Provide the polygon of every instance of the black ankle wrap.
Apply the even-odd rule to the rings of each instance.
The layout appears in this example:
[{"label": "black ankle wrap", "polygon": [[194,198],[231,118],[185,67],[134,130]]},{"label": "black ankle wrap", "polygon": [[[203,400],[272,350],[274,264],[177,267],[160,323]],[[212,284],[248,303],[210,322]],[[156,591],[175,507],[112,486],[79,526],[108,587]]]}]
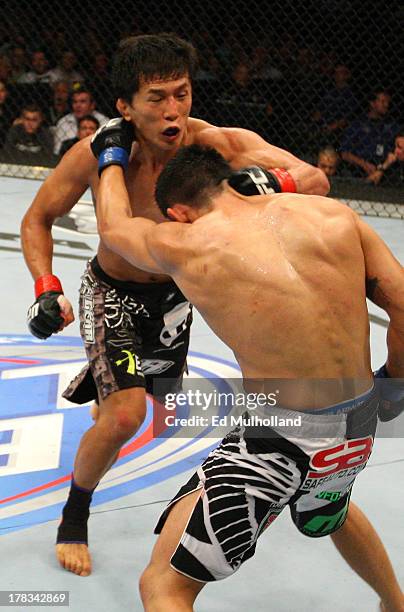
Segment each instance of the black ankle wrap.
[{"label": "black ankle wrap", "polygon": [[71,486],[68,499],[63,509],[61,522],[58,529],[56,543],[81,543],[88,544],[87,522],[90,514],[89,509],[92,497],[93,490],[88,490],[78,487],[73,479]]}]

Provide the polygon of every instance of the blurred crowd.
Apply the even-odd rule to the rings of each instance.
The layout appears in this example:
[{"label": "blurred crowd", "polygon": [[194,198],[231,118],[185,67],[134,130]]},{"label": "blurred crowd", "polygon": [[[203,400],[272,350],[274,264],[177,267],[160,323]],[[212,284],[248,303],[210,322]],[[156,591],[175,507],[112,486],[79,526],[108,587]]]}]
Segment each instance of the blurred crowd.
[{"label": "blurred crowd", "polygon": [[[284,36],[279,44],[272,46],[259,41],[246,47],[234,32],[224,36],[219,44],[213,44],[208,33],[200,31],[193,41],[199,53],[200,66],[194,82],[194,115],[218,125],[239,126],[254,130],[270,142],[318,165],[331,177],[343,177],[376,185],[403,185],[404,162],[403,110],[399,93],[383,83],[364,84],[358,69],[332,51],[316,51],[308,45],[296,44],[292,37]],[[117,115],[111,81],[111,53],[106,53],[96,32],[89,30],[80,41],[80,50],[67,45],[66,35],[58,30],[43,40],[41,46],[29,45],[21,35],[0,46],[0,161],[34,165],[55,165],[74,143],[92,133],[110,117]]]}]

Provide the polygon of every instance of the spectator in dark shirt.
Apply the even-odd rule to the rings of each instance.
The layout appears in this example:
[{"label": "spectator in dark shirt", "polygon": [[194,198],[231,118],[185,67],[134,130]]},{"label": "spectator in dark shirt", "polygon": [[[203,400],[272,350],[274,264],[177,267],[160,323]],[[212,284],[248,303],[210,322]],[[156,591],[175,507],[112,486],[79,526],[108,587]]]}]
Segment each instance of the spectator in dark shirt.
[{"label": "spectator in dark shirt", "polygon": [[324,93],[313,116],[313,120],[318,125],[321,140],[333,145],[338,146],[342,131],[346,128],[353,117],[358,105],[357,100],[349,84],[352,75],[350,70],[345,64],[337,64],[334,70],[333,81],[332,85]]},{"label": "spectator in dark shirt", "polygon": [[13,108],[13,105],[9,97],[9,91],[6,84],[2,81],[0,81],[0,148],[3,146],[7,133],[16,115],[16,108]]},{"label": "spectator in dark shirt", "polygon": [[89,69],[85,81],[86,85],[97,101],[97,107],[100,112],[108,116],[116,113],[114,104],[113,89],[110,76],[109,65],[109,58],[104,52],[99,52],[94,55],[93,62],[89,65]]},{"label": "spectator in dark shirt", "polygon": [[377,186],[381,181],[384,186],[404,186],[404,128],[401,128],[395,138],[394,149],[389,152],[385,160],[378,165],[374,173],[367,178]]},{"label": "spectator in dark shirt", "polygon": [[247,62],[242,60],[233,69],[230,81],[224,82],[224,86],[218,101],[218,112],[221,117],[221,124],[229,126],[243,126],[264,135],[268,128],[268,119],[272,114],[273,111],[272,106],[260,87],[253,81],[251,69]]},{"label": "spectator in dark shirt", "polygon": [[7,134],[3,152],[11,163],[24,163],[28,164],[33,163],[43,164],[48,162],[52,156],[53,141],[51,133],[47,128],[43,126],[43,115],[41,109],[35,105],[28,105],[23,108],[21,122],[11,127]]},{"label": "spectator in dark shirt", "polygon": [[63,141],[61,146],[59,155],[62,156],[75,144],[80,140],[90,135],[94,134],[100,125],[99,121],[95,117],[91,115],[86,115],[78,120],[78,132],[76,137]]},{"label": "spectator in dark shirt", "polygon": [[372,95],[369,101],[369,109],[367,114],[353,121],[343,135],[341,145],[341,158],[349,164],[354,176],[364,177],[372,182],[377,166],[385,160],[388,151],[392,150],[395,136],[399,129],[397,123],[388,117],[391,98],[389,92],[382,88],[378,88]]}]

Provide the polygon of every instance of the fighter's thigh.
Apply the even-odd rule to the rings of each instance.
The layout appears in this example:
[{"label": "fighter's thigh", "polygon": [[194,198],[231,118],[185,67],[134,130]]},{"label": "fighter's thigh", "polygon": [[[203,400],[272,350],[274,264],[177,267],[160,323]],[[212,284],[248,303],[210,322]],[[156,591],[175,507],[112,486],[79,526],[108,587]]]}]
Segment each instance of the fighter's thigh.
[{"label": "fighter's thigh", "polygon": [[153,549],[151,557],[151,562],[157,567],[167,567],[170,563],[171,558],[176,550],[184,532],[187,524],[195,506],[201,494],[201,488],[186,495],[177,501],[171,508],[161,532]]},{"label": "fighter's thigh", "polygon": [[176,571],[171,565],[171,559],[178,547],[190,517],[201,494],[201,490],[199,489],[188,494],[177,501],[172,507],[152,552],[150,563],[146,571],[160,577],[164,581],[165,585],[170,584],[173,589],[186,589],[192,591],[196,596],[203,587],[205,583],[191,578]]}]

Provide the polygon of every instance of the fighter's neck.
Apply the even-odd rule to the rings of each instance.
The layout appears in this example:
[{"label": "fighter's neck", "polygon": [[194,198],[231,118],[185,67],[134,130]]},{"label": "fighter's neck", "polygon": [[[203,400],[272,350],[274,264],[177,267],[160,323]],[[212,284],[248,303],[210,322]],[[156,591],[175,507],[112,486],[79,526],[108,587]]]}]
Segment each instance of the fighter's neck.
[{"label": "fighter's neck", "polygon": [[168,150],[163,149],[156,145],[140,138],[137,144],[138,148],[135,154],[136,159],[143,165],[155,170],[165,166],[168,161],[176,154],[181,147],[187,145],[187,135],[185,132],[184,136],[180,142]]}]

